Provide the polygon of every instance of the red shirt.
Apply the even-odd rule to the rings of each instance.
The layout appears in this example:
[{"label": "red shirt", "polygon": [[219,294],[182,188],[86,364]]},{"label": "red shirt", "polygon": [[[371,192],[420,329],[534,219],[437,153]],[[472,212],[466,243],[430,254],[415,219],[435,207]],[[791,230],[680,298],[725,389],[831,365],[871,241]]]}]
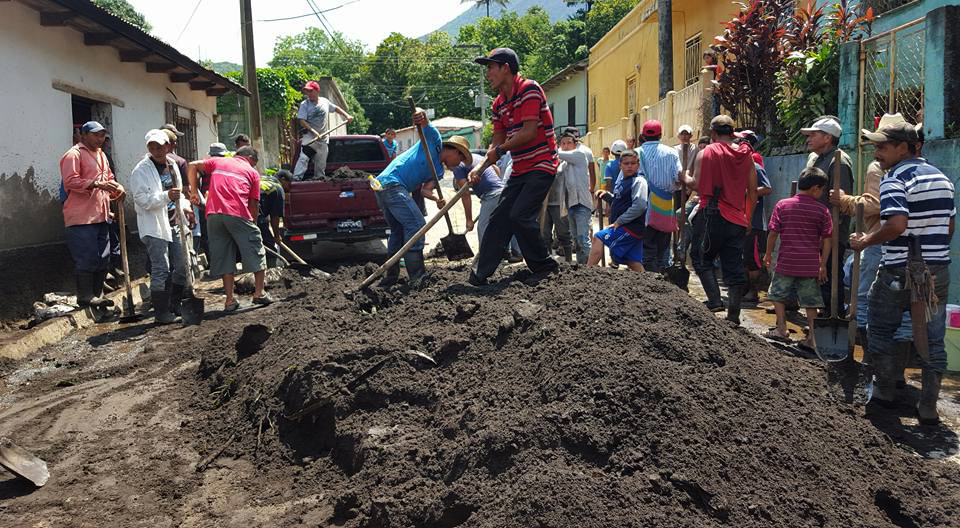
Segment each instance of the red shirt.
[{"label": "red shirt", "polygon": [[812,197],[801,193],[796,196],[779,201],[775,206],[769,224],[769,230],[780,233],[780,245],[775,273],[793,277],[817,277],[819,273],[821,241],[832,235],[832,220],[829,209]]},{"label": "red shirt", "polygon": [[94,181],[107,181],[115,179],[106,156],[100,148],[94,153],[80,142],[67,151],[61,158],[59,163],[63,185],[68,197],[62,206],[65,226],[83,225],[107,222],[110,216],[109,194],[106,190],[89,188]]},{"label": "red shirt", "polygon": [[524,121],[534,120],[538,122],[537,135],[530,143],[510,150],[512,158],[513,168],[512,177],[520,177],[527,172],[540,171],[555,173],[558,165],[557,147],[555,137],[553,119],[543,90],[535,81],[522,79],[518,74],[514,79],[512,94],[507,100],[502,93],[495,98],[492,109],[494,132],[505,132],[508,139],[514,136],[522,127]]},{"label": "red shirt", "polygon": [[716,192],[719,209],[723,218],[732,223],[746,227],[749,225],[746,215],[746,193],[749,176],[754,166],[754,162],[749,144],[744,143],[735,148],[733,145],[723,142],[716,142],[706,146],[701,155],[700,168],[700,176],[698,182],[698,193],[700,197],[700,209],[704,210]]},{"label": "red shirt", "polygon": [[223,214],[243,218],[251,221],[255,220],[249,212],[249,200],[259,201],[260,193],[260,175],[244,158],[211,158],[204,161],[203,170],[210,175],[210,186],[206,204],[206,214]]}]

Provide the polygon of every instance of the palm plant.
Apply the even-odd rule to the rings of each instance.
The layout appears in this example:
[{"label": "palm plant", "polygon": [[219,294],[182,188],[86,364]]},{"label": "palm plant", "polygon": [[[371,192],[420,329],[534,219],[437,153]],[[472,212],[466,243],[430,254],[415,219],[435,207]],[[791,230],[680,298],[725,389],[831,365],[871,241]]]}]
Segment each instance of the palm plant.
[{"label": "palm plant", "polygon": [[490,6],[491,2],[500,5],[501,7],[505,7],[509,4],[510,0],[461,0],[461,3],[473,3],[476,7],[485,6],[486,10],[486,16],[489,17],[490,15]]}]

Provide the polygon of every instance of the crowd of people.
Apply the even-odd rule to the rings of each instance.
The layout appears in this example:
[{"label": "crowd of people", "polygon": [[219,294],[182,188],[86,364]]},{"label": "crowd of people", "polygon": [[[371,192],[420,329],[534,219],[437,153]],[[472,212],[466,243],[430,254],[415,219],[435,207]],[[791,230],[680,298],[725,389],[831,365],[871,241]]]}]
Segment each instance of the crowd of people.
[{"label": "crowd of people", "polygon": [[[475,218],[470,193],[462,198],[467,230],[477,229],[480,245],[466,282],[483,287],[505,259],[522,259],[536,278],[547,278],[560,269],[556,256],[587,266],[600,266],[609,249],[610,264],[638,272],[662,272],[690,261],[704,291],[706,308],[739,325],[742,305],[766,290],[778,322],[764,337],[789,341],[785,313],[794,306],[806,311],[808,333],[798,345],[816,350],[815,319],[829,302],[832,285],[848,285],[851,272],[828,273],[832,237],[838,237],[837,258],[862,251],[858,288],[851,295],[865,357],[877,378],[872,401],[892,406],[920,324],[927,334],[921,361],[923,386],[918,411],[922,423],[938,422],[936,405],[946,361],[944,342],[950,241],[955,223],[953,182],[922,158],[923,130],[895,114],[882,117],[875,131],[861,131],[864,140],[876,146],[876,161],[868,168],[863,192],[856,194],[851,158],[838,147],[843,130],[837,117],[824,115],[803,131],[810,153],[805,170],[796,177],[796,194],[769,206],[763,201],[774,191],[757,148],[761,137],[749,130],[738,130],[730,116],[719,114],[710,121],[709,134],[694,144],[693,128],[685,124],[677,129],[678,145],[664,144],[662,123],[652,120],[641,125],[638,137],[613,141],[596,159],[573,126],[556,128],[542,87],[519,75],[519,59],[511,49],[499,48],[477,59],[497,96],[492,105],[493,139],[485,155],[473,154],[469,140],[457,135],[444,140],[420,108],[411,117],[423,130],[424,142],[396,154],[395,132],[388,130],[383,143],[393,160],[371,183],[390,229],[387,250],[393,256],[426,224],[419,197],[446,205],[435,189],[434,174],[450,169],[457,190],[467,184],[480,205]],[[273,302],[264,289],[265,253],[279,234],[284,191],[297,174],[259,175],[257,151],[237,139],[237,151],[231,155],[222,144],[212,144],[209,158],[188,162],[176,155],[177,129],[170,125],[146,132],[144,156],[131,174],[127,189],[117,181],[100,149],[106,136],[103,126],[92,121],[81,128],[79,141],[61,158],[68,245],[76,263],[79,303],[100,309],[111,304],[102,297],[103,279],[112,269],[112,206],[130,192],[150,264],[150,286],[158,324],[173,322],[189,268],[191,248],[181,248],[175,234],[181,217],[192,232],[198,223],[212,276],[223,278],[226,311],[238,309],[233,286],[238,256],[243,271],[255,274],[254,304]],[[303,142],[319,143],[312,154],[316,171],[324,168],[326,113],[344,111],[316,94],[317,88],[308,83],[298,117],[306,131]],[[410,288],[418,288],[427,276],[422,237],[409,246],[403,258]],[[389,288],[400,281],[400,263],[388,269],[378,286]],[[911,320],[910,308],[922,299],[924,321]],[[864,220],[851,235],[851,221],[862,208]],[[728,291],[722,298],[718,269]]]}]

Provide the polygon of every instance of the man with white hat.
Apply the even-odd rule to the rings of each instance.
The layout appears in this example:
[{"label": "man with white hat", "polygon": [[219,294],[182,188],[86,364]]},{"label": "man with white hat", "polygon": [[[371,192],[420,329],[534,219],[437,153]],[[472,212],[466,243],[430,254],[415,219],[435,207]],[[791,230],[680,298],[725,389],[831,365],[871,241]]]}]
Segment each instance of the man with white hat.
[{"label": "man with white hat", "polygon": [[688,174],[692,169],[693,165],[693,161],[698,151],[698,146],[692,143],[693,133],[693,127],[687,124],[679,126],[677,134],[680,143],[676,148],[682,164],[684,172]]},{"label": "man with white hat", "polygon": [[[810,127],[801,129],[801,133],[806,136],[806,144],[810,152],[806,166],[819,168],[827,174],[829,190],[834,188],[835,160],[835,154],[839,149],[839,141],[843,130],[837,117],[828,115],[817,118]],[[846,194],[852,194],[854,186],[851,158],[841,150],[840,187]],[[847,250],[851,216],[841,213],[839,225],[834,227],[838,230],[839,242],[839,256],[842,257]],[[841,266],[838,277],[834,278],[828,275],[827,281],[820,286],[826,306],[829,306],[832,280],[843,281],[843,270]],[[829,208],[829,194],[824,192],[819,201]]]},{"label": "man with white hat", "polygon": [[172,226],[176,225],[178,216],[176,207],[180,207],[187,218],[192,218],[194,214],[190,204],[182,193],[182,177],[175,159],[170,156],[171,146],[168,134],[164,130],[154,129],[147,133],[145,139],[148,152],[133,169],[130,181],[130,193],[134,200],[139,236],[146,247],[150,262],[150,279],[151,300],[155,313],[155,323],[160,324],[174,323],[186,282],[186,271],[182,245]]}]

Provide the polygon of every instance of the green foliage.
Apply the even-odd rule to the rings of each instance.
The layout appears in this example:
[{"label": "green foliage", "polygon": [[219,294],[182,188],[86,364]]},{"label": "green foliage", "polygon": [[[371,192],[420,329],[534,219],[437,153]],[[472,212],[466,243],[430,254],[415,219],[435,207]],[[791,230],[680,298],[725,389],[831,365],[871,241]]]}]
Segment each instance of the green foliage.
[{"label": "green foliage", "polygon": [[[290,108],[295,104],[298,93],[290,87],[287,77],[283,71],[270,68],[257,68],[257,82],[261,105],[261,115],[265,117],[285,117],[289,115]],[[228,94],[218,98],[218,113],[237,113],[237,109],[243,107],[243,102],[236,94]],[[236,71],[227,73],[224,75],[239,84],[244,84],[242,72]]]},{"label": "green foliage", "polygon": [[92,0],[92,3],[117,17],[147,33],[152,32],[152,26],[141,13],[136,10],[127,0]]},{"label": "green foliage", "polygon": [[461,0],[461,3],[473,3],[477,8],[481,7],[485,7],[486,11],[486,16],[489,17],[490,15],[490,4],[493,3],[505,8],[510,2],[510,0]]},{"label": "green foliage", "polygon": [[482,134],[482,145],[487,146],[491,145],[493,140],[493,123],[488,123],[484,128]]},{"label": "green foliage", "polygon": [[781,138],[781,143],[799,145],[803,144],[803,137],[799,131],[821,115],[838,115],[839,65],[839,46],[836,40],[828,39],[819,46],[803,51],[794,52],[786,59],[788,67],[778,74],[778,81],[784,89],[777,99],[778,118],[786,137]]},{"label": "green foliage", "polygon": [[585,24],[584,29],[587,47],[591,47],[595,44],[612,28],[638,4],[640,0],[595,0],[585,15]]}]

